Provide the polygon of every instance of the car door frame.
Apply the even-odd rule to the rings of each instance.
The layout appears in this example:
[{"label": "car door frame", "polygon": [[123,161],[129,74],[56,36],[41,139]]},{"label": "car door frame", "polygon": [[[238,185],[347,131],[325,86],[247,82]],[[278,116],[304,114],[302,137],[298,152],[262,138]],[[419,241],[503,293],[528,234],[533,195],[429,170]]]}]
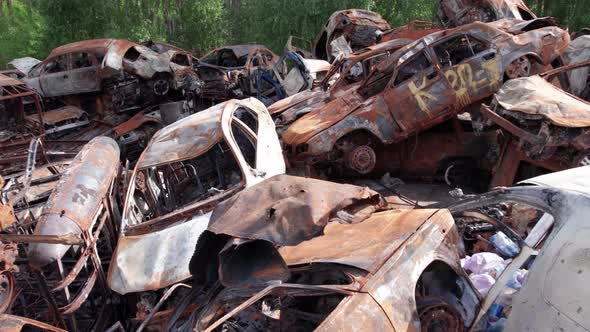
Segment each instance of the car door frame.
[{"label": "car door frame", "polygon": [[[61,96],[68,95],[72,89],[67,87],[69,80],[69,74],[68,74],[71,69],[70,58],[70,54],[61,54],[49,59],[45,60],[44,64],[39,76],[39,85],[45,97],[56,97]],[[46,71],[47,69],[47,65],[51,62],[58,59],[60,57],[66,57],[65,65],[67,69],[57,72],[48,74]],[[60,90],[49,90],[48,86],[50,85],[53,86],[60,83],[57,79],[58,75],[63,80],[64,84],[61,84],[65,87]],[[56,80],[54,83],[52,79]]]},{"label": "car door frame", "polygon": [[502,86],[503,77],[501,69],[502,64],[501,55],[496,46],[492,41],[474,35],[467,32],[461,32],[447,36],[443,39],[437,41],[430,46],[434,57],[438,63],[438,57],[434,49],[437,45],[458,37],[462,36],[466,37],[468,41],[474,39],[482,43],[486,44],[486,49],[478,53],[473,52],[473,48],[471,49],[474,54],[457,64],[450,67],[444,67],[439,63],[441,69],[455,93],[457,98],[454,107],[458,110],[463,109],[476,102],[494,94]]},{"label": "car door frame", "polygon": [[[69,75],[71,83],[72,91],[69,92],[69,94],[76,94],[93,92],[100,91],[101,88],[100,83],[100,65],[95,54],[91,51],[79,50],[80,51],[73,52],[68,55],[70,64]],[[74,68],[73,63],[73,53],[86,53],[92,65],[89,67]],[[78,82],[82,82],[84,73],[91,73],[94,72],[93,86],[89,88],[82,88],[82,85],[78,84]]]},{"label": "car door frame", "polygon": [[[431,127],[451,117],[453,113],[452,110],[456,98],[455,94],[450,92],[452,88],[448,80],[444,75],[439,64],[438,60],[429,45],[423,40],[405,53],[413,51],[415,52],[406,59],[400,58],[392,76],[383,92],[385,101],[393,118],[401,130],[400,137],[404,138],[419,130]],[[431,64],[431,72],[425,73],[424,70],[401,82],[396,85],[395,83],[396,79],[400,73],[400,68],[404,65],[418,57],[422,52]],[[443,90],[447,93],[433,95],[430,91],[437,82],[441,82]],[[445,97],[450,100],[445,103],[439,103],[440,97]],[[407,114],[409,108],[413,108],[416,111],[411,114]],[[404,106],[403,100],[407,101]],[[421,49],[418,45],[422,45]],[[410,105],[416,105],[412,107]]]}]

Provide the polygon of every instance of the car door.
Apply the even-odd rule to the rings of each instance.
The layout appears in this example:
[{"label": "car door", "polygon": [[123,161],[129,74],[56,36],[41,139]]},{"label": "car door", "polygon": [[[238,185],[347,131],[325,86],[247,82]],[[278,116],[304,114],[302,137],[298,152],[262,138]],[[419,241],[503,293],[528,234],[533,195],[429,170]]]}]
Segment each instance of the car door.
[{"label": "car door", "polygon": [[428,48],[423,43],[421,48],[417,47],[409,51],[409,57],[402,56],[397,65],[395,72],[384,93],[384,99],[393,117],[399,126],[404,137],[422,128],[428,128],[442,121],[452,114],[452,109],[456,98],[448,81],[439,68],[437,63],[433,60]]},{"label": "car door", "polygon": [[70,85],[71,89],[68,94],[75,94],[93,92],[100,90],[100,81],[98,75],[98,61],[92,53],[84,52],[76,52],[70,54],[70,59],[71,69],[68,74],[70,81]]},{"label": "car door", "polygon": [[[236,152],[236,157],[240,164],[247,168],[245,172],[247,187],[277,174],[284,174],[286,168],[283,157],[281,146],[276,132],[274,123],[265,106],[258,100],[254,98],[249,98],[242,101],[236,101],[227,105],[232,110],[224,110],[224,114],[222,117],[222,127],[227,138],[232,136],[232,142],[229,142],[230,147]],[[229,120],[231,126],[225,126]],[[226,115],[231,113],[231,119]]]},{"label": "car door", "polygon": [[456,100],[455,109],[462,109],[495,93],[500,87],[502,83],[501,58],[500,54],[492,44],[467,34],[459,34],[445,39],[433,45],[432,48],[445,76],[456,94]]},{"label": "car door", "polygon": [[69,72],[69,67],[68,54],[63,54],[47,61],[40,75],[40,87],[45,97],[53,97],[67,95],[73,90],[70,83]]}]

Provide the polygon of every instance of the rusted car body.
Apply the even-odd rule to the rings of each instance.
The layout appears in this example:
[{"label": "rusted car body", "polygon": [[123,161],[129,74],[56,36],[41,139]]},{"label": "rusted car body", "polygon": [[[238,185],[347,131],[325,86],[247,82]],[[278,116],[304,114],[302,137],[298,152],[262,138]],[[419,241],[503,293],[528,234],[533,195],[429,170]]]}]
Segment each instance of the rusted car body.
[{"label": "rusted car body", "polygon": [[253,98],[243,100],[231,100],[183,119],[159,131],[150,142],[140,157],[128,183],[121,223],[121,235],[109,267],[108,280],[110,288],[121,294],[162,289],[189,278],[188,263],[200,234],[205,230],[212,210],[220,202],[268,177],[286,172],[280,146],[271,117],[262,103]]},{"label": "rusted car body", "polygon": [[[195,69],[200,79],[203,83],[203,88],[201,93],[201,97],[208,100],[217,101],[223,101],[234,98],[241,98],[244,96],[255,96],[258,90],[257,83],[257,74],[260,69],[269,69],[272,65],[278,61],[279,57],[263,45],[235,45],[233,46],[226,46],[211,50],[203,56],[195,66]],[[264,90],[272,90],[275,88],[267,84]]]},{"label": "rusted car body", "polygon": [[304,90],[311,89],[316,79],[321,79],[330,68],[330,64],[322,60],[305,58],[297,52],[287,51],[281,58],[262,45],[236,45],[214,49],[203,56],[195,68],[203,84],[199,97],[203,99],[214,101],[222,101],[234,98],[241,98],[245,96],[254,96],[268,105],[276,101]]},{"label": "rusted car body", "polygon": [[418,39],[435,32],[441,31],[443,29],[441,27],[434,24],[433,22],[429,21],[414,20],[405,25],[386,31],[380,36],[379,41],[382,42],[388,41],[396,39],[409,39],[414,40]]},{"label": "rusted car body", "polygon": [[42,322],[33,320],[28,318],[5,314],[0,314],[0,330],[8,332],[34,331],[55,332],[66,332],[66,330],[61,329]]},{"label": "rusted car body", "polygon": [[[206,235],[198,243],[191,263],[194,279],[193,288],[219,285],[208,293],[213,295],[194,315],[195,329],[202,331],[220,331],[227,327],[242,330],[254,327],[264,330],[279,330],[283,328],[326,331],[343,330],[401,331],[420,330],[421,324],[446,327],[445,331],[462,331],[473,323],[480,299],[458,262],[463,255],[460,235],[448,210],[388,210],[381,196],[368,188],[287,176],[277,176],[244,191],[218,206],[213,215]],[[242,216],[241,224],[230,221],[237,212]],[[460,291],[450,291],[445,285],[457,286]]]},{"label": "rusted car body", "polygon": [[100,104],[96,106],[98,113],[102,112],[101,107],[114,111],[121,111],[127,108],[150,103],[157,97],[166,96],[184,88],[196,77],[191,66],[191,55],[173,50],[160,54],[142,45],[125,40],[109,39],[97,39],[77,42],[61,46],[53,50],[45,60],[31,68],[23,80],[29,86],[33,88],[43,97],[56,97],[79,96],[86,94],[101,94]]},{"label": "rusted car body", "polygon": [[350,89],[356,88],[355,83],[359,83],[365,79],[375,65],[387,58],[390,54],[412,42],[412,40],[406,39],[399,39],[377,44],[356,52],[346,57],[341,58],[335,61],[317,88],[310,91],[304,91],[279,101],[273,104],[269,107],[269,111],[275,120],[278,128],[283,128],[314,109],[320,107],[333,100],[347,94]]},{"label": "rusted car body", "polygon": [[93,326],[99,329],[107,324],[116,311],[109,302],[113,299],[106,285],[101,258],[110,257],[116,236],[113,222],[114,188],[119,169],[119,150],[115,141],[106,137],[99,137],[94,139],[83,148],[57,183],[39,217],[31,223],[20,220],[15,224],[4,228],[0,238],[4,241],[18,243],[19,250],[18,272],[13,274],[21,290],[12,299],[14,305],[11,312],[36,319],[41,319],[54,325],[73,330],[87,330]]},{"label": "rusted car body", "polygon": [[[369,174],[381,158],[377,155],[381,146],[398,142],[452,118],[498,90],[505,79],[526,76],[540,71],[554,60],[569,44],[569,33],[553,25],[531,30],[529,22],[501,21],[497,23],[475,23],[429,35],[397,51],[375,67],[357,89],[352,89],[345,95],[311,111],[290,125],[281,136],[291,165],[314,165],[332,167],[357,174]],[[503,30],[503,26],[510,26],[510,31]]]},{"label": "rusted car body", "polygon": [[335,60],[337,53],[337,47],[333,42],[342,36],[351,51],[356,51],[377,43],[378,39],[380,33],[391,29],[389,23],[382,18],[379,14],[368,10],[358,9],[349,9],[346,10],[334,12],[322,28],[316,39],[312,48],[312,52],[316,58],[326,60],[331,63]]},{"label": "rusted car body", "polygon": [[559,88],[556,84],[571,92],[577,87],[568,84],[569,73],[584,67],[590,66],[590,61],[562,67],[539,75],[507,81],[495,95],[491,105],[481,105],[482,123],[475,123],[480,131],[492,126],[498,126],[508,134],[509,138],[503,145],[494,173],[492,186],[505,186],[519,180],[517,172],[522,162],[545,170],[556,171],[590,164],[590,104],[583,100]]},{"label": "rusted car body", "polygon": [[438,16],[442,23],[448,27],[455,27],[471,23],[478,21],[483,22],[491,22],[506,18],[510,19],[531,20],[537,17],[526,5],[523,0],[484,0],[480,1],[458,0],[438,0]]}]

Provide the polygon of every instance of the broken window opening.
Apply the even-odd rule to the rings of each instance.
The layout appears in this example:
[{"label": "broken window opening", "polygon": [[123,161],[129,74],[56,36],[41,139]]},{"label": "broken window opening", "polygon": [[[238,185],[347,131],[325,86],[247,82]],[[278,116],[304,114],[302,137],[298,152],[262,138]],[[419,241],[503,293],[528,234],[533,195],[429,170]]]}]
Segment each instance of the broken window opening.
[{"label": "broken window opening", "polygon": [[411,59],[402,64],[399,68],[398,74],[395,79],[394,85],[396,86],[411,79],[419,73],[433,66],[430,61],[427,57],[424,51],[421,51]]},{"label": "broken window opening", "polygon": [[177,209],[202,201],[220,194],[242,183],[243,177],[241,170],[237,161],[231,150],[225,142],[221,141],[205,153],[193,159],[174,162],[146,169],[139,170],[135,180],[135,189],[133,193],[133,200],[130,213],[130,224],[138,224],[172,212]]},{"label": "broken window opening", "polygon": [[61,72],[67,70],[67,57],[66,55],[62,55],[48,62],[45,67],[44,73],[48,74]]},{"label": "broken window opening", "polygon": [[139,51],[134,47],[132,47],[125,53],[124,58],[125,60],[133,62],[138,60],[141,55]]},{"label": "broken window opening", "polygon": [[234,139],[237,143],[240,150],[246,161],[251,168],[256,169],[256,138],[257,137],[253,136],[254,132],[249,133],[244,129],[248,127],[238,119],[233,119],[231,128],[232,130],[232,135]]},{"label": "broken window opening", "polygon": [[172,61],[174,63],[181,66],[190,66],[190,60],[188,55],[184,54],[177,54],[173,56]]},{"label": "broken window opening", "polygon": [[486,45],[477,39],[468,37],[467,35],[459,35],[434,46],[433,48],[440,64],[444,67],[451,67],[461,63],[479,53],[487,49]]},{"label": "broken window opening", "polygon": [[84,52],[75,52],[77,53],[72,53],[71,56],[72,69],[76,69],[92,67],[93,65],[90,57],[88,53]]}]

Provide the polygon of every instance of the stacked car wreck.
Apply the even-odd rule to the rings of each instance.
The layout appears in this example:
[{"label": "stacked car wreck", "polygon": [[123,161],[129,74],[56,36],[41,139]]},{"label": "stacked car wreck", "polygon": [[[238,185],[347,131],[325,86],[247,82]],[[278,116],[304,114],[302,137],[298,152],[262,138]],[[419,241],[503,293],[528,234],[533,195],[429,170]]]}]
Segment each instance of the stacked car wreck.
[{"label": "stacked car wreck", "polygon": [[87,40],[57,47],[42,61],[26,57],[10,62],[14,68],[0,73],[0,329],[64,331],[312,331],[416,331],[587,330],[583,261],[588,249],[582,241],[589,196],[590,134],[587,35],[574,39],[551,18],[539,18],[520,0],[467,1],[439,0],[437,22],[415,21],[393,28],[380,14],[362,9],[337,10],[322,27],[314,43],[301,48],[293,44],[299,38],[290,36],[282,56],[260,44],[220,46],[199,57],[168,43],[150,40],[140,43],[118,39]]}]

